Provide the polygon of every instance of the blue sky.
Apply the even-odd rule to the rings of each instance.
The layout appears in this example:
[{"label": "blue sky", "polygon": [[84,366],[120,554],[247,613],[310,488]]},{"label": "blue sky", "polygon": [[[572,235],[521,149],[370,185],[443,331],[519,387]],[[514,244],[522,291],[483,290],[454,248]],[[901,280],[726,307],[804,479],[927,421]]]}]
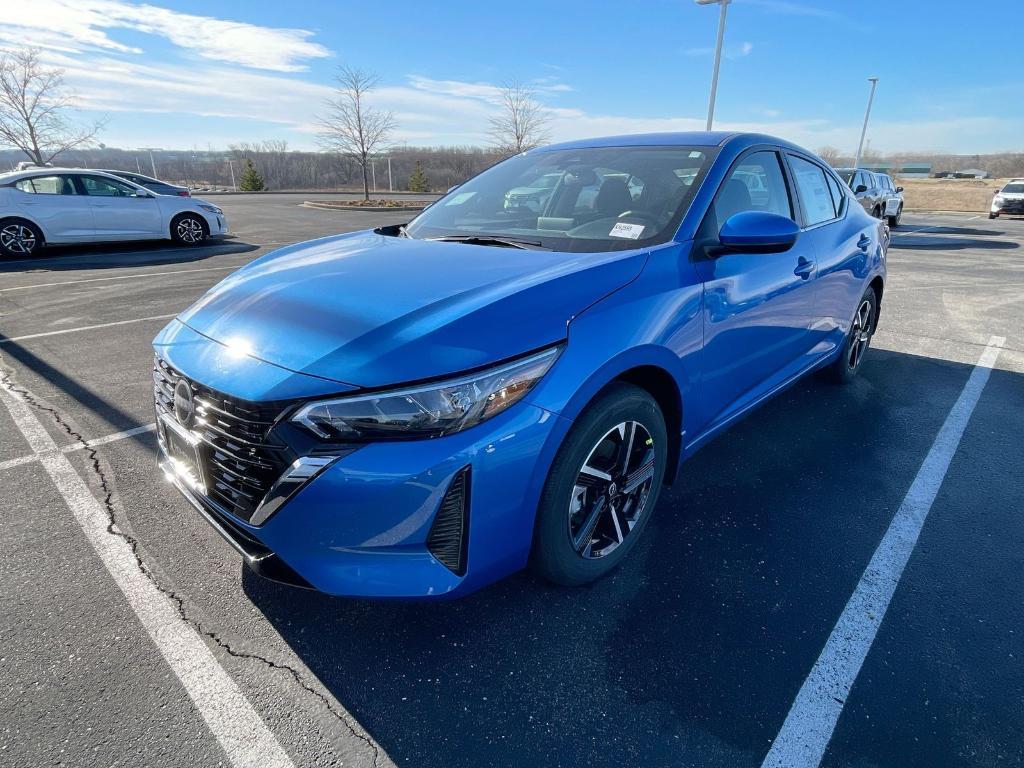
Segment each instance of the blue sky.
[{"label": "blue sky", "polygon": [[[108,121],[101,140],[114,147],[216,148],[244,141],[284,138],[292,148],[316,148],[316,120],[340,62],[375,70],[382,79],[374,101],[394,113],[399,127],[396,140],[412,144],[484,144],[498,86],[512,78],[532,84],[550,116],[554,140],[594,135],[703,128],[718,10],[686,0],[640,0],[629,2],[519,0],[515,3],[314,0],[155,0],[147,4],[121,0],[9,0],[0,4],[0,46],[39,45],[52,65],[60,66],[90,117],[101,116]],[[812,148],[829,145],[851,152],[857,140],[871,74],[881,77],[869,131],[871,146],[882,151],[1024,152],[1024,78],[1020,74],[1024,0],[991,0],[983,5],[951,0],[888,0],[878,3],[819,0],[734,0],[730,7],[715,127],[772,132]]]}]

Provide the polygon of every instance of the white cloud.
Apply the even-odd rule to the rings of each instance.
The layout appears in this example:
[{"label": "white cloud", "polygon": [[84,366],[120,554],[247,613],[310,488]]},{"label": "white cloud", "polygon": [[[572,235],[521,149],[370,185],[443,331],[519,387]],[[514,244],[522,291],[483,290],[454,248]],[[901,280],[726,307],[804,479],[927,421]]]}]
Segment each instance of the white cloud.
[{"label": "white cloud", "polygon": [[[747,56],[753,51],[754,46],[752,42],[745,41],[741,43],[733,45],[727,45],[723,47],[723,56],[728,59],[735,59]],[[695,57],[709,57],[713,55],[715,51],[714,47],[705,46],[684,49],[683,53],[688,56]]]},{"label": "white cloud", "polygon": [[[323,112],[325,99],[333,93],[331,87],[285,73],[261,72],[237,66],[200,61],[183,64],[122,55],[120,50],[73,52],[52,49],[45,52],[48,63],[62,68],[82,107],[110,117],[101,140],[114,147],[163,146],[172,149],[211,145],[220,148],[243,141],[284,138],[295,148],[316,148],[317,114]],[[394,112],[398,125],[394,140],[414,144],[484,144],[487,140],[488,120],[496,108],[501,86],[488,82],[433,79],[413,74],[403,82],[382,85],[370,96],[371,105]],[[973,117],[903,121],[872,120],[868,133],[873,147],[882,151],[916,149],[991,151],[1006,149],[1005,137],[1019,134],[1021,122],[991,117]],[[559,82],[543,82],[546,91],[537,90],[551,118],[552,141],[561,141],[595,136],[651,132],[703,130],[704,115],[668,114],[640,117],[603,110],[561,106],[562,89],[551,90]],[[716,129],[735,131],[755,131],[779,136],[813,149],[827,144],[852,151],[859,136],[859,122],[837,123],[823,119],[781,119],[778,111],[761,104],[749,106],[750,121],[716,121]],[[200,116],[201,130],[181,131],[179,114]]]},{"label": "white cloud", "polygon": [[331,55],[326,48],[309,40],[313,33],[306,30],[264,27],[246,23],[183,13],[147,4],[138,4],[116,0],[5,0],[0,6],[0,42],[23,44],[27,41],[50,50],[77,52],[90,49],[122,53],[139,54],[142,50],[117,41],[111,35],[111,30],[124,29],[159,36],[198,57],[254,68],[288,72],[305,70],[305,60]]}]

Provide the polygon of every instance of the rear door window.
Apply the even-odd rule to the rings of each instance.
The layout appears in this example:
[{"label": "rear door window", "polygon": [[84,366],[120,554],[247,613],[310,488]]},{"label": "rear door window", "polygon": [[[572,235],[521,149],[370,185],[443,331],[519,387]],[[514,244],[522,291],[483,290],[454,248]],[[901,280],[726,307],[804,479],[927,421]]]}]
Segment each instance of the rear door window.
[{"label": "rear door window", "polygon": [[799,156],[789,155],[789,160],[799,195],[806,226],[812,226],[835,218],[837,214],[825,172],[821,167]]}]

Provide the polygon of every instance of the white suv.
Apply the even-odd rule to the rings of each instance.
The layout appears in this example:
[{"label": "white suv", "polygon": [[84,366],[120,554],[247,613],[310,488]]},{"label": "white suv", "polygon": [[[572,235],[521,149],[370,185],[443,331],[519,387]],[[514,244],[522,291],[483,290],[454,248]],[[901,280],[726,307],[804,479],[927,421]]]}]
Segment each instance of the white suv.
[{"label": "white suv", "polygon": [[227,225],[222,209],[200,199],[155,194],[133,183],[102,172],[79,169],[37,168],[0,175],[0,255],[12,257],[31,257],[42,245],[159,239],[170,239],[184,245],[198,245],[208,237],[227,233]]},{"label": "white suv", "polygon": [[989,219],[996,219],[1000,214],[1017,215],[1024,215],[1024,178],[1010,179],[1000,191],[996,192],[990,208]]}]

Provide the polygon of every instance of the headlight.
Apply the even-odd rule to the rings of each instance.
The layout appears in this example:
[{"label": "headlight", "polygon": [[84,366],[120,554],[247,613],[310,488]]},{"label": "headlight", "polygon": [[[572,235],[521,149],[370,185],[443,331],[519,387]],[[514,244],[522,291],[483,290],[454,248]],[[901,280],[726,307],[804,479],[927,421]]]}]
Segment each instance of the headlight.
[{"label": "headlight", "polygon": [[400,390],[314,402],[301,407],[290,419],[326,440],[343,442],[437,437],[469,428],[501,412],[520,400],[549,369],[561,351],[558,347],[455,380]]},{"label": "headlight", "polygon": [[218,207],[211,204],[203,203],[198,203],[199,207],[209,212],[219,215],[223,215],[222,209]]}]

